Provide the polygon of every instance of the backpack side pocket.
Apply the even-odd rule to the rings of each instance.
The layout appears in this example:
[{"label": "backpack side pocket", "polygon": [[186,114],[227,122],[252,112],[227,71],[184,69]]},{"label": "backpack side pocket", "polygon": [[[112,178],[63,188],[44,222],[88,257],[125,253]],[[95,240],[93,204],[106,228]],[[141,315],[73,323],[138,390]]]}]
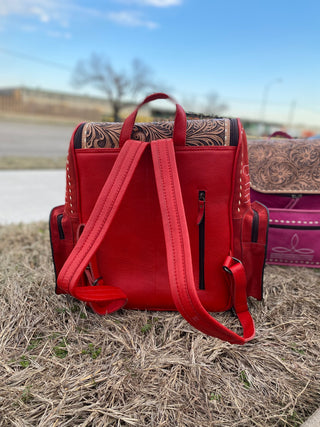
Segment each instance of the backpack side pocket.
[{"label": "backpack side pocket", "polygon": [[269,217],[268,209],[265,206],[258,202],[253,202],[243,218],[242,225],[242,233],[241,237],[242,255],[241,259],[245,267],[247,278],[247,295],[255,298],[261,300],[263,296],[263,278],[266,255]]},{"label": "backpack side pocket", "polygon": [[74,245],[74,241],[71,222],[69,218],[65,212],[64,205],[53,208],[50,214],[49,223],[50,236],[52,255],[54,265],[56,281],[56,286],[55,291],[57,294],[66,293],[57,286],[57,278],[62,267],[69,255],[72,250]]}]

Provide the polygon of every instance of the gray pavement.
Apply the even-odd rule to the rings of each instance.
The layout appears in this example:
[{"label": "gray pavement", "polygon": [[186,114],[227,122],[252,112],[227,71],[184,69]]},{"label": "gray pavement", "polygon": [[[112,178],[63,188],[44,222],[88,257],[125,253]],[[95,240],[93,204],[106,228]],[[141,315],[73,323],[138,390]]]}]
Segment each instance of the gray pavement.
[{"label": "gray pavement", "polygon": [[[0,175],[0,224],[6,224],[23,222],[27,223],[42,220],[48,220],[49,213],[53,207],[64,203],[65,183],[65,170],[1,170]],[[6,120],[0,119],[0,156],[39,157],[66,157],[70,138],[74,129],[73,125],[36,123],[21,121]]]},{"label": "gray pavement", "polygon": [[65,157],[67,153],[69,140],[75,127],[61,124],[43,124],[23,122],[7,121],[0,120],[0,156],[43,157]]},{"label": "gray pavement", "polygon": [[63,204],[65,196],[65,170],[22,170],[14,171],[10,170],[8,171],[0,171],[0,224],[4,225],[12,223],[28,223],[43,220],[47,221],[51,210],[54,206]]},{"label": "gray pavement", "polygon": [[301,425],[301,427],[320,427],[320,407],[306,422]]}]

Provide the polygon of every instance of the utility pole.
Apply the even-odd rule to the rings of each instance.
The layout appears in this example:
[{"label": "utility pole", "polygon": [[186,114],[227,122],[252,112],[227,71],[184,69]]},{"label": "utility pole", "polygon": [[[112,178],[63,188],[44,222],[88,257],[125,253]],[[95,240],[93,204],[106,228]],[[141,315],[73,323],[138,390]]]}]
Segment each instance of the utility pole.
[{"label": "utility pole", "polygon": [[266,117],[266,108],[268,100],[268,97],[271,86],[272,86],[277,83],[281,83],[282,81],[281,77],[276,79],[272,80],[265,85],[264,87],[262,99],[261,108],[260,120],[262,125],[263,133],[266,129],[265,123]]}]

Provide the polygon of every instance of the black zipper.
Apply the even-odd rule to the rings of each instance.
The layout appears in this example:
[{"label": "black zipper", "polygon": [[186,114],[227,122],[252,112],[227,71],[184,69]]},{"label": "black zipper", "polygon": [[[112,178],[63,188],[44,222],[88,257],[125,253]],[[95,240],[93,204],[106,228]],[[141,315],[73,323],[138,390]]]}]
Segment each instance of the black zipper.
[{"label": "black zipper", "polygon": [[320,230],[320,226],[295,226],[280,224],[269,224],[269,227],[272,228],[280,228],[298,230]]},{"label": "black zipper", "polygon": [[65,239],[65,237],[62,225],[63,214],[59,214],[57,217],[57,224],[58,228],[59,236],[61,240]]},{"label": "black zipper", "polygon": [[204,290],[205,288],[205,276],[204,272],[205,256],[205,201],[206,195],[205,191],[199,191],[198,196],[198,215],[197,222],[199,229],[199,289]]},{"label": "black zipper", "polygon": [[258,240],[259,222],[259,215],[257,211],[253,210],[252,228],[251,237],[251,241],[256,243]]},{"label": "black zipper", "polygon": [[82,148],[82,133],[84,125],[84,123],[80,125],[76,131],[74,137],[74,147],[75,149],[79,149]]},{"label": "black zipper", "polygon": [[236,146],[238,145],[239,135],[238,123],[237,119],[230,119],[230,146]]}]

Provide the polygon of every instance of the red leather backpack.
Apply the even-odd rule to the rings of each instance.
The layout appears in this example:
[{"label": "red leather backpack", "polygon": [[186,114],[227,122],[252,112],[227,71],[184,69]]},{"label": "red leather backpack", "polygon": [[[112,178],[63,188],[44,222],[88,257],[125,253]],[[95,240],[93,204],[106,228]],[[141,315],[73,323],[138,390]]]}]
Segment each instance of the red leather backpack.
[{"label": "red leather backpack", "polygon": [[[53,208],[50,217],[50,232],[57,282],[56,293],[67,293],[85,302],[96,312],[103,315],[121,308],[151,310],[178,310],[189,323],[204,333],[233,343],[242,344],[252,339],[255,333],[254,323],[248,309],[247,296],[262,299],[262,282],[266,245],[268,218],[267,209],[259,203],[251,203],[246,135],[239,120],[227,119],[186,120],[185,112],[177,103],[175,122],[153,123],[134,126],[137,111],[144,104],[159,98],[173,100],[167,95],[159,93],[148,96],[123,123],[82,124],[75,130],[70,143],[66,174],[67,179],[65,205]],[[243,329],[243,337],[217,322],[208,312],[226,311],[232,308],[236,312]]]}]

